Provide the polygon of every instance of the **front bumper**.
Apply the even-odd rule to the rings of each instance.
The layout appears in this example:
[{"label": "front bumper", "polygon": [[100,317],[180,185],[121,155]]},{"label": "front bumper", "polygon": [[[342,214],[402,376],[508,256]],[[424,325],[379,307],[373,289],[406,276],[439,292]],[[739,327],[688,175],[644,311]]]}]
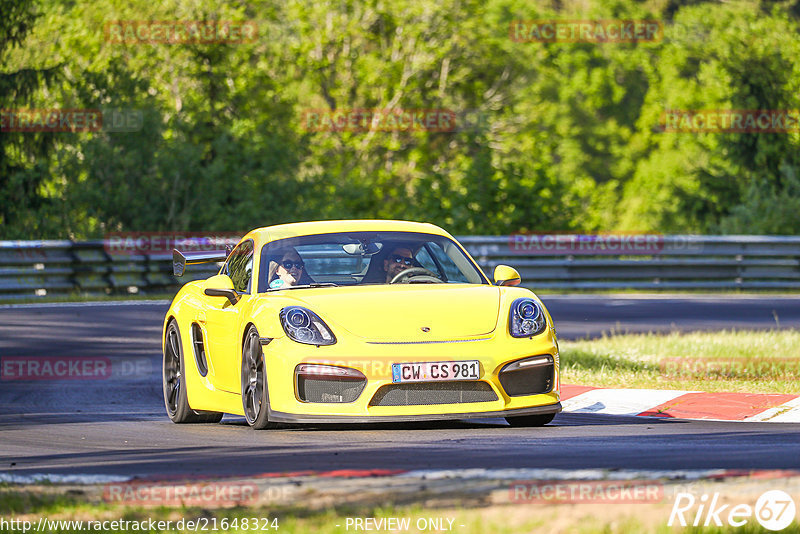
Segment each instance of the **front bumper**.
[{"label": "front bumper", "polygon": [[[516,416],[557,413],[561,410],[558,352],[554,337],[549,329],[546,333],[531,339],[516,339],[506,335],[493,335],[467,341],[425,344],[376,344],[342,336],[336,345],[318,347],[298,344],[284,337],[272,340],[264,349],[267,362],[267,373],[271,420],[278,422],[349,422],[416,421]],[[380,388],[392,384],[391,364],[402,362],[447,361],[477,360],[481,363],[480,381],[489,385],[496,395],[496,400],[445,404],[432,404],[376,405],[371,402]],[[366,386],[354,402],[302,402],[298,396],[295,369],[297,365],[310,363],[341,366],[356,369],[366,376]],[[499,381],[498,372],[511,362],[537,355],[551,355],[554,360],[552,388],[549,392],[517,396],[509,396]]]}]

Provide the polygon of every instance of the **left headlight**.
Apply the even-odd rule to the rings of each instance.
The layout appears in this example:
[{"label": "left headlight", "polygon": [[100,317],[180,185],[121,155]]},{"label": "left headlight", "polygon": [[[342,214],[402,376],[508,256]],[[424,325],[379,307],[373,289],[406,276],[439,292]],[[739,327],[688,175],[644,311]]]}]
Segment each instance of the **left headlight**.
[{"label": "left headlight", "polygon": [[534,336],[542,333],[546,327],[546,319],[543,311],[540,305],[532,299],[528,298],[518,298],[511,304],[509,319],[509,331],[510,335],[517,338]]},{"label": "left headlight", "polygon": [[287,335],[293,340],[300,343],[315,345],[331,345],[336,343],[336,338],[330,329],[318,315],[311,311],[303,307],[297,306],[290,306],[280,310],[280,318],[282,326]]}]

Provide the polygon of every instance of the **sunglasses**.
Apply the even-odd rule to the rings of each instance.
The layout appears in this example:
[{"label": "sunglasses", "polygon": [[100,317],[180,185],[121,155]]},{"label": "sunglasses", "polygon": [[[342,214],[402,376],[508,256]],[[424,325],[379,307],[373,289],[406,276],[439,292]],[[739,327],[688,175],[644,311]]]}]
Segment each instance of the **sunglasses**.
[{"label": "sunglasses", "polygon": [[279,263],[288,271],[294,267],[298,269],[303,269],[304,267],[304,262],[300,261],[292,262],[294,261],[286,260]]},{"label": "sunglasses", "polygon": [[392,259],[395,263],[403,263],[407,266],[411,266],[413,264],[414,260],[414,259],[410,257],[406,257],[398,255],[394,255],[393,254]]}]

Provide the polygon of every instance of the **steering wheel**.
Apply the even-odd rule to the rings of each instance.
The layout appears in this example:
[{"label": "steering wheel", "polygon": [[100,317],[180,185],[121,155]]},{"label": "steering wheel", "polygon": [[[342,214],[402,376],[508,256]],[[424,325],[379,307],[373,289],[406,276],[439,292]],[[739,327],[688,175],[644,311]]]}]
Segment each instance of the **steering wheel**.
[{"label": "steering wheel", "polygon": [[429,270],[422,267],[412,267],[399,273],[389,282],[390,284],[401,283],[411,283],[411,278],[415,278],[415,281],[419,282],[438,283],[445,283],[436,274]]}]

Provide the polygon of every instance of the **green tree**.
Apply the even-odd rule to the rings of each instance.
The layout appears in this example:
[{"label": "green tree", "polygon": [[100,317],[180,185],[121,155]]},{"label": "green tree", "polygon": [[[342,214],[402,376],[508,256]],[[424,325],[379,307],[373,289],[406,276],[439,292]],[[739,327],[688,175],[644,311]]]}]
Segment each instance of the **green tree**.
[{"label": "green tree", "polygon": [[[24,230],[30,231],[36,225],[40,213],[49,207],[46,196],[42,194],[41,188],[48,178],[47,168],[41,162],[53,145],[53,137],[49,133],[15,132],[10,124],[7,131],[0,130],[0,224],[5,228],[17,228],[17,234],[24,238]],[[33,30],[37,17],[36,4],[28,0],[0,0],[0,100],[0,110],[17,110],[31,103],[33,95],[40,87],[53,84],[60,70],[58,65],[42,68],[26,66],[16,67],[10,64],[10,57],[15,48],[19,47]]]},{"label": "green tree", "polygon": [[[637,163],[634,177],[625,186],[620,227],[668,232],[712,232],[747,227],[742,222],[754,222],[752,213],[743,219],[745,212],[752,212],[754,200],[762,210],[771,198],[776,208],[793,194],[790,177],[796,175],[799,139],[797,133],[662,133],[658,127],[661,114],[668,110],[759,109],[797,109],[800,78],[795,59],[800,51],[797,20],[778,8],[765,14],[756,4],[704,4],[681,8],[667,27],[664,45],[654,49],[652,60],[647,63],[649,88],[638,126],[638,133],[630,146],[637,148],[631,157]],[[782,224],[750,226],[749,232],[763,231],[785,233],[800,233],[796,220],[790,217]],[[762,213],[761,218],[772,219],[768,213]]]}]

